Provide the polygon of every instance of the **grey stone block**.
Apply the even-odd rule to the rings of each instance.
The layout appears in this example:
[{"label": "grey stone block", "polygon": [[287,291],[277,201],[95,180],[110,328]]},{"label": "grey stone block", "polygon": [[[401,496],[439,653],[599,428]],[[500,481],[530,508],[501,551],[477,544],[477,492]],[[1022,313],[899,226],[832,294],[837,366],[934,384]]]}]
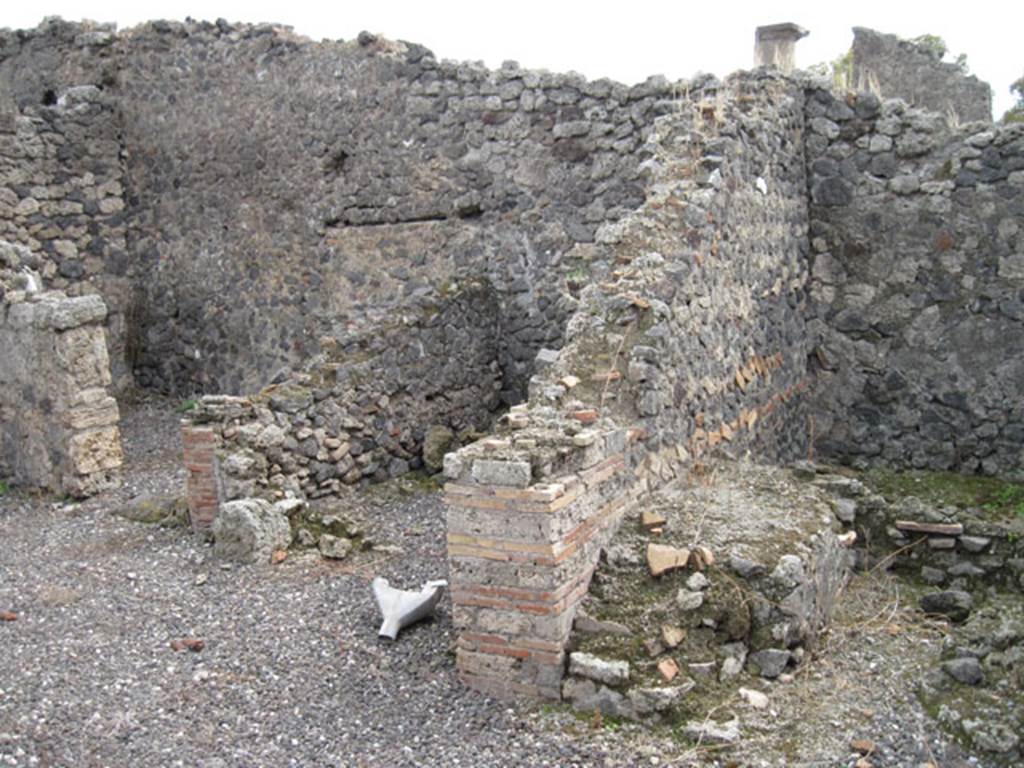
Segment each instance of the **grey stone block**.
[{"label": "grey stone block", "polygon": [[288,519],[263,499],[250,498],[227,502],[222,505],[212,525],[215,555],[226,560],[247,563],[268,563],[274,550],[287,548],[291,542],[291,529]]},{"label": "grey stone block", "polygon": [[971,657],[962,657],[943,662],[942,667],[943,671],[959,682],[968,685],[980,685],[983,681],[984,677],[981,665],[977,658]]},{"label": "grey stone block", "polygon": [[630,674],[629,663],[624,661],[608,661],[593,655],[581,652],[575,652],[570,655],[569,674],[587,678],[607,685],[616,686],[628,682]]},{"label": "grey stone block", "polygon": [[920,607],[925,613],[946,615],[954,621],[965,621],[973,608],[973,600],[970,594],[961,590],[948,590],[924,595],[919,600]]},{"label": "grey stone block", "polygon": [[508,461],[480,459],[475,459],[472,468],[472,477],[475,482],[482,485],[493,485],[519,487],[524,488],[530,485],[531,479],[531,467],[529,462],[512,460]]},{"label": "grey stone block", "polygon": [[779,676],[784,671],[793,654],[788,650],[782,649],[765,649],[751,654],[748,658],[748,663],[752,663],[758,670],[762,677],[773,679]]}]

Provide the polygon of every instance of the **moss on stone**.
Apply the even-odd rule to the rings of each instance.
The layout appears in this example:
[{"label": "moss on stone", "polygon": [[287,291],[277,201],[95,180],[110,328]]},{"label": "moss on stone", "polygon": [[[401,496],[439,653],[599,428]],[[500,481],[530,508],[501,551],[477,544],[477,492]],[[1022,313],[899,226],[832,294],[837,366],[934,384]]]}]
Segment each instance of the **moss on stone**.
[{"label": "moss on stone", "polygon": [[362,549],[365,541],[364,526],[350,516],[337,500],[315,502],[307,507],[296,507],[288,516],[292,534],[291,549],[302,549],[316,546],[323,534],[327,534],[352,540],[354,551]]},{"label": "moss on stone", "polygon": [[885,469],[873,469],[865,474],[864,481],[891,502],[910,496],[915,496],[927,504],[937,506],[954,506],[962,509],[973,508],[992,520],[1024,519],[1024,483],[986,476],[964,475],[952,472],[900,471]]},{"label": "moss on stone", "polygon": [[[938,671],[921,681],[916,689],[916,694],[927,714],[967,749],[978,753],[979,745],[964,723],[974,721],[983,728],[998,724],[1018,734],[1024,734],[1024,676],[1016,662],[1000,668],[992,666],[989,655],[982,662],[985,672],[985,682],[978,686],[960,684]],[[989,595],[987,604],[973,614],[965,625],[951,628],[947,648],[976,646],[990,641],[1000,628],[1013,624],[1024,628],[1024,606],[1015,594],[1002,591]],[[986,765],[1001,766],[1017,765],[1018,751],[1005,754],[984,752]]]}]

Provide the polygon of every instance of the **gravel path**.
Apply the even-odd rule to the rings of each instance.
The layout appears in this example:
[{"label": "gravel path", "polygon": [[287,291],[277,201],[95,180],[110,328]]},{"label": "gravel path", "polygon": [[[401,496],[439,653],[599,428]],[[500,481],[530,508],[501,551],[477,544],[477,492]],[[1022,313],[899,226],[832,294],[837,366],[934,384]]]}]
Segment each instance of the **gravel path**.
[{"label": "gravel path", "polygon": [[[328,565],[317,558],[291,558],[279,566],[222,568],[187,531],[129,522],[109,511],[140,490],[164,491],[183,487],[175,418],[171,405],[157,401],[129,410],[124,425],[128,463],[125,489],[75,506],[11,493],[0,499],[0,609],[16,612],[17,621],[0,622],[0,765],[83,766],[389,766],[584,765],[623,764],[603,733],[578,746],[534,708],[499,702],[463,688],[455,676],[450,603],[444,602],[438,619],[405,631],[394,645],[375,636],[379,621],[367,579],[377,572],[408,588],[445,574],[443,509],[435,495],[366,503],[373,537],[402,547],[402,554],[370,558],[361,568]],[[185,637],[201,638],[206,646],[199,653],[172,650],[170,641]]]}]

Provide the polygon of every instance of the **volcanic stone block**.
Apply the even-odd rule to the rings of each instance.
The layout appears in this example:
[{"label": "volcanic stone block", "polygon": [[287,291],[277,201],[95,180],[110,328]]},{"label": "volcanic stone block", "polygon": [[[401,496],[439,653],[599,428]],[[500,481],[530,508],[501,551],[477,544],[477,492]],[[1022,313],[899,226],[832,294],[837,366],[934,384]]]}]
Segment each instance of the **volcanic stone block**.
[{"label": "volcanic stone block", "polygon": [[491,485],[519,487],[524,488],[530,483],[531,475],[531,468],[529,462],[523,461],[502,461],[478,459],[473,463],[472,476],[477,483]]},{"label": "volcanic stone block", "polygon": [[212,525],[214,540],[214,551],[217,556],[226,560],[247,563],[269,563],[273,552],[279,549],[286,549],[291,542],[291,528],[287,517],[263,499],[243,499],[224,503]]}]

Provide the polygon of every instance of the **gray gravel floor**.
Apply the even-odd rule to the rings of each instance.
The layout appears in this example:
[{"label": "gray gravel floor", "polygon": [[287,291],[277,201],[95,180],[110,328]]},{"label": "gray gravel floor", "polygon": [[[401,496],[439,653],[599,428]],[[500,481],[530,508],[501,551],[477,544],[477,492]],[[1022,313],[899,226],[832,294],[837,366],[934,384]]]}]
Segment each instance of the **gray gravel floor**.
[{"label": "gray gravel floor", "polygon": [[[617,739],[603,733],[578,744],[534,708],[497,701],[462,688],[455,675],[450,605],[446,600],[437,619],[406,631],[394,645],[375,637],[379,619],[367,579],[378,572],[400,585],[412,587],[445,574],[443,510],[436,497],[425,496],[369,505],[372,535],[402,547],[404,553],[366,562],[364,568],[328,565],[316,558],[291,558],[279,566],[222,568],[209,549],[182,529],[166,529],[125,521],[109,510],[139,490],[169,490],[184,485],[178,457],[177,420],[168,404],[156,401],[127,412],[124,427],[128,460],[126,488],[79,505],[10,493],[0,499],[0,610],[15,611],[18,621],[0,623],[0,765],[83,766],[346,766],[627,765],[633,762]],[[191,635],[205,641],[202,652],[173,651],[170,641]]]}]

